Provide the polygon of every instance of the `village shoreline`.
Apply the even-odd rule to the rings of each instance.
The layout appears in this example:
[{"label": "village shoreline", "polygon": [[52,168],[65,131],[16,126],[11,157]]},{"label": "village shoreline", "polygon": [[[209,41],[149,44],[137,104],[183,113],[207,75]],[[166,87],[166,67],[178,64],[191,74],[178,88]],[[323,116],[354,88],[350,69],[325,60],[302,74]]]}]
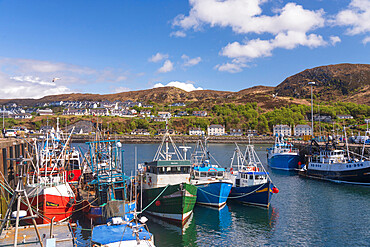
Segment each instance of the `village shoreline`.
[{"label": "village shoreline", "polygon": [[[254,136],[250,137],[246,136],[209,136],[206,142],[213,143],[221,143],[219,144],[226,143],[224,144],[231,143],[243,143],[248,144],[246,143],[259,144],[274,144],[274,138],[270,136]],[[163,137],[162,135],[148,136],[119,135],[112,135],[108,136],[105,136],[105,138],[120,140],[123,143],[160,143]],[[178,135],[174,135],[170,137],[177,143],[196,143],[200,138],[200,136]],[[72,142],[78,143],[82,143],[92,141],[94,141],[95,136],[91,135],[72,135]]]}]

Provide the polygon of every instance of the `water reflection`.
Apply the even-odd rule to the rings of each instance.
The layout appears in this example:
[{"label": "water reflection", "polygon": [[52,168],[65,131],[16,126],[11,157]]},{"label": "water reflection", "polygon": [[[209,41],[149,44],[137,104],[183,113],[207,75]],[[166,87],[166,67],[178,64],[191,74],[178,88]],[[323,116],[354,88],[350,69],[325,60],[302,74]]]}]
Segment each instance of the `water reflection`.
[{"label": "water reflection", "polygon": [[147,223],[149,229],[152,234],[154,234],[154,238],[156,246],[196,246],[196,225],[194,219],[194,214],[192,214],[188,221],[183,227],[177,224],[167,221],[161,219],[156,217],[150,216],[149,220]]}]

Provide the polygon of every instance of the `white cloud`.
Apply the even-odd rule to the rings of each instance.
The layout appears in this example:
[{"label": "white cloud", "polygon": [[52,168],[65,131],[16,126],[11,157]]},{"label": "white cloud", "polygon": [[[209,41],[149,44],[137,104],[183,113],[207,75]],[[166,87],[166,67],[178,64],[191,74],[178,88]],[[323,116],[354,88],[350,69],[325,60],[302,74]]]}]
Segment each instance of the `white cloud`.
[{"label": "white cloud", "polygon": [[355,35],[363,33],[367,33],[370,32],[370,0],[352,0],[349,5],[346,9],[338,13],[335,18],[332,22],[337,25],[344,26],[351,26],[347,30],[347,34],[351,35]]},{"label": "white cloud", "polygon": [[278,48],[293,49],[300,45],[303,46],[307,46],[312,48],[325,45],[327,44],[320,35],[313,34],[307,35],[305,33],[293,31],[290,31],[286,33],[280,33],[276,35],[274,39],[266,40],[255,39],[249,41],[244,44],[240,44],[239,42],[234,42],[228,45],[221,50],[221,55],[231,58],[243,58],[252,59],[260,57],[267,57],[272,55],[272,50]]},{"label": "white cloud", "polygon": [[303,7],[294,3],[288,3],[280,10],[275,11],[279,14],[272,16],[262,15],[261,5],[267,0],[227,0],[223,1],[215,0],[189,0],[192,7],[188,16],[180,15],[176,17],[173,23],[174,26],[179,26],[186,30],[192,28],[196,30],[203,25],[208,24],[212,27],[216,26],[227,27],[231,27],[234,32],[239,33],[263,33],[265,32],[275,34],[282,32],[291,30],[305,32],[324,25],[323,10],[314,11],[303,9]]},{"label": "white cloud", "polygon": [[158,62],[162,60],[167,59],[169,57],[168,54],[164,54],[157,52],[159,53],[157,53],[148,59],[149,62]]},{"label": "white cloud", "polygon": [[195,87],[194,84],[190,83],[181,82],[177,81],[172,81],[165,85],[161,83],[158,83],[153,86],[153,88],[164,87],[174,87],[179,88],[188,92],[196,90],[203,90],[203,88],[199,87]]},{"label": "white cloud", "polygon": [[365,37],[362,41],[363,44],[365,45],[370,42],[370,36],[366,36],[368,37]]},{"label": "white cloud", "polygon": [[221,65],[216,65],[215,68],[216,69],[223,72],[237,73],[242,71],[242,68],[246,66],[244,64],[232,63],[226,63]]},{"label": "white cloud", "polygon": [[[192,28],[196,31],[201,30],[203,26],[208,25],[211,27],[230,27],[235,33],[242,34],[247,34],[251,33],[260,34],[268,34],[273,35],[273,38],[267,39],[256,38],[242,43],[236,41],[228,44],[219,54],[231,58],[245,58],[250,60],[255,58],[271,56],[274,49],[278,48],[289,49],[293,49],[299,46],[307,46],[311,48],[327,45],[322,36],[310,32],[325,25],[324,11],[322,9],[318,10],[308,10],[295,3],[287,3],[283,8],[274,10],[274,15],[264,15],[262,5],[268,0],[226,0],[222,1],[218,0],[189,0],[191,9],[188,15],[179,15],[173,21],[173,26],[182,28],[182,32]],[[215,66],[219,71],[226,71],[239,72],[246,64],[232,62]]]},{"label": "white cloud", "polygon": [[180,57],[184,60],[184,64],[182,64],[186,67],[189,67],[194,66],[201,62],[202,58],[201,60],[201,57],[198,57],[190,59],[187,55],[184,54]]},{"label": "white cloud", "polygon": [[176,32],[172,32],[170,33],[170,37],[186,37],[186,33],[183,31],[174,31]]},{"label": "white cloud", "polygon": [[[49,95],[74,92],[78,92],[77,87],[83,90],[90,89],[94,87],[99,88],[99,83],[105,83],[103,90],[107,90],[109,83],[114,84],[128,79],[129,73],[125,72],[120,69],[108,68],[99,71],[86,67],[62,63],[29,59],[15,58],[0,58],[0,73],[1,77],[0,86],[0,98],[38,98]],[[61,78],[60,80],[52,81],[53,78]],[[87,83],[89,83],[89,88],[85,88]]]},{"label": "white cloud", "polygon": [[40,98],[47,95],[54,95],[59,94],[72,93],[73,91],[67,87],[63,85],[58,85],[54,83],[45,81],[39,78],[31,76],[18,76],[10,78],[4,73],[0,72],[0,88],[1,86],[0,94],[0,98],[4,99],[21,98]]},{"label": "white cloud", "polygon": [[331,43],[333,46],[337,44],[335,43],[341,42],[341,39],[337,36],[331,36],[330,39]]},{"label": "white cloud", "polygon": [[38,84],[42,85],[51,86],[56,86],[56,83],[52,81],[50,82],[44,81],[40,79],[42,78],[30,76],[16,76],[14,77],[10,77],[10,79],[12,79],[16,81],[23,82],[29,82]]},{"label": "white cloud", "polygon": [[161,73],[165,73],[169,72],[173,70],[173,64],[170,60],[166,60],[161,68],[158,69],[158,72]]},{"label": "white cloud", "polygon": [[118,88],[114,88],[113,92],[116,93],[126,92],[131,91],[131,89],[127,87],[116,87]]}]

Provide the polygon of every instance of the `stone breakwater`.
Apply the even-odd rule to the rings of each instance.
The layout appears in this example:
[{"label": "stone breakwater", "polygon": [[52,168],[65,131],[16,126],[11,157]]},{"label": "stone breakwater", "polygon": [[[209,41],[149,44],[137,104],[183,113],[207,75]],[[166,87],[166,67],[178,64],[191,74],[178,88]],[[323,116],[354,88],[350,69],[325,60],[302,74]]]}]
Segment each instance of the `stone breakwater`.
[{"label": "stone breakwater", "polygon": [[[142,136],[120,135],[110,135],[105,138],[113,139],[117,139],[124,143],[161,143],[163,136],[160,135],[156,136]],[[211,136],[206,140],[210,143],[249,143],[249,138],[245,136]],[[195,136],[177,135],[173,135],[172,138],[176,143],[195,143],[201,137]],[[256,144],[270,144],[274,143],[274,138],[267,136],[258,136],[256,137],[251,137],[250,139],[251,143]],[[72,135],[72,141],[78,143],[90,141],[94,141],[94,136],[84,135]]]}]

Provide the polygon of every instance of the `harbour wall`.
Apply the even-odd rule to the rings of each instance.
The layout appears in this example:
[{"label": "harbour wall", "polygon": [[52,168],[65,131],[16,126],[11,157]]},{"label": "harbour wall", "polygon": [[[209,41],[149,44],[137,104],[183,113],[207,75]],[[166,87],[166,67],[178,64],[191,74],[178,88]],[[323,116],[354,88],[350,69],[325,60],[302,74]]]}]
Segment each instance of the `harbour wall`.
[{"label": "harbour wall", "polygon": [[[274,144],[274,138],[267,136],[256,136],[250,138],[246,136],[211,136],[207,138],[207,142],[212,143],[249,143],[249,139],[252,144]],[[148,136],[124,135],[111,135],[109,136],[105,136],[106,139],[112,139],[119,140],[123,143],[160,143],[163,137],[162,135]],[[182,143],[195,143],[201,138],[198,136],[176,135],[172,135],[171,137],[173,141],[179,144]],[[94,136],[88,135],[72,135],[72,142],[81,143],[90,141],[94,141]]]},{"label": "harbour wall", "polygon": [[30,143],[31,139],[22,139],[10,138],[6,139],[4,138],[0,138],[0,191],[0,212],[3,217],[6,212],[7,206],[6,202],[10,200],[11,195],[7,191],[9,185],[13,190],[15,186],[15,177],[17,173],[16,161],[12,159],[16,159],[21,157],[28,157],[28,153],[32,153],[32,148]]}]

